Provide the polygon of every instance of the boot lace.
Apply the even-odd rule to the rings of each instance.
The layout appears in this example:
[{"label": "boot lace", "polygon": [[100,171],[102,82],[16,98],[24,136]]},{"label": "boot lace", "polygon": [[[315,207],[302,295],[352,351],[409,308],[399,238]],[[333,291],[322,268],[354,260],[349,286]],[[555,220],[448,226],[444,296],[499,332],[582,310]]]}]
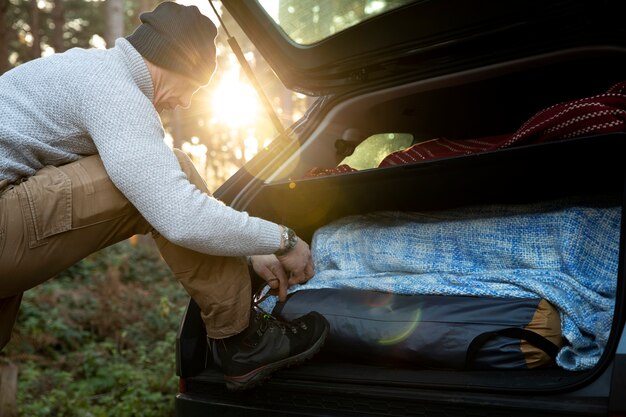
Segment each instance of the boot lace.
[{"label": "boot lace", "polygon": [[260,320],[260,324],[257,332],[260,336],[267,330],[272,331],[277,328],[285,335],[290,330],[293,334],[297,334],[299,329],[306,331],[307,327],[304,322],[296,320],[292,321],[288,321],[273,315],[262,308],[260,304],[269,297],[275,295],[267,282],[259,288],[253,296],[252,307],[257,316],[254,320]]}]

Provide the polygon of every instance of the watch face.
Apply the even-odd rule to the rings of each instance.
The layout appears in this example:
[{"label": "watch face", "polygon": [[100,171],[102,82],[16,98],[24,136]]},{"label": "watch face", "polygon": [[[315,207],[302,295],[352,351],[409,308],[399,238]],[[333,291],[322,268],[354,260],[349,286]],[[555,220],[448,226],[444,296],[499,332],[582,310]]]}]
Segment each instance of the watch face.
[{"label": "watch face", "polygon": [[296,245],[297,241],[297,237],[295,233],[292,229],[288,228],[287,229],[287,247],[292,248]]},{"label": "watch face", "polygon": [[286,253],[293,248],[297,244],[298,238],[294,231],[287,227],[283,226],[283,230],[281,234],[281,238],[284,243],[284,247],[276,252],[274,253],[277,255],[282,255]]}]

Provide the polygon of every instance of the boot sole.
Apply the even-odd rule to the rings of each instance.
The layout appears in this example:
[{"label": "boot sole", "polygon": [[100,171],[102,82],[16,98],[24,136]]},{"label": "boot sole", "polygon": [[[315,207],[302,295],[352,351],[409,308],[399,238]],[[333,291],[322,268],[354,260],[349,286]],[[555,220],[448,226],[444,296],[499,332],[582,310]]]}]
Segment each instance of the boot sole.
[{"label": "boot sole", "polygon": [[231,376],[225,375],[224,378],[227,389],[233,391],[243,391],[258,386],[266,380],[270,378],[273,373],[279,370],[290,366],[299,364],[313,357],[321,348],[325,342],[329,332],[329,323],[326,321],[326,326],[320,338],[308,349],[296,355],[288,357],[282,360],[262,366],[253,370],[246,374],[237,376]]}]

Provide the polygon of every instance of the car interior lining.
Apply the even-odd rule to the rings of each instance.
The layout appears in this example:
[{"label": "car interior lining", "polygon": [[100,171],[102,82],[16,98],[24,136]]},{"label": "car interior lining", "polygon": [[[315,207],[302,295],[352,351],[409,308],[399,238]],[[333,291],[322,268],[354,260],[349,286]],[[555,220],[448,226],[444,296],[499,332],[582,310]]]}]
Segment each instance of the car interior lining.
[{"label": "car interior lining", "polygon": [[[509,204],[530,203],[563,197],[609,195],[621,202],[624,188],[623,145],[626,133],[586,137],[538,145],[530,145],[482,154],[429,161],[416,164],[366,170],[319,178],[305,178],[307,172],[316,167],[335,167],[345,156],[345,149],[338,153],[337,140],[359,142],[372,135],[394,132],[412,134],[417,142],[443,136],[460,140],[513,132],[526,120],[541,109],[560,102],[602,93],[612,85],[626,79],[626,50],[612,47],[590,47],[537,56],[426,80],[418,80],[399,86],[376,86],[376,90],[353,91],[349,96],[337,96],[330,111],[322,116],[314,131],[295,153],[260,187],[242,210],[254,215],[292,227],[301,237],[309,242],[318,228],[345,216],[383,210],[441,210],[478,204]],[[506,391],[559,392],[589,382],[607,365],[602,359],[593,370],[576,372],[556,368],[509,371],[466,371],[369,365],[340,360],[322,353],[310,363],[280,372],[266,383],[269,387],[286,383],[306,389],[308,381],[387,387],[462,387],[470,391]],[[187,383],[203,391],[202,384],[218,382],[222,375],[211,366],[199,372],[204,364],[183,365],[183,374],[194,373]],[[617,292],[623,291],[623,271],[621,267]],[[186,356],[202,360],[206,356],[197,351]],[[616,349],[614,337],[607,346],[607,350]],[[194,326],[194,321],[187,320],[186,326]]]}]

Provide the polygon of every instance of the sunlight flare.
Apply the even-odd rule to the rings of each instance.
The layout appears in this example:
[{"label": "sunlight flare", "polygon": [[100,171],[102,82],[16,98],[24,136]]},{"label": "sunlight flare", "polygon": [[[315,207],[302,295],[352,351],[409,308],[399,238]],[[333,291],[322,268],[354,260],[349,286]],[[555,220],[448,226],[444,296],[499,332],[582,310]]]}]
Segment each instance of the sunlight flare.
[{"label": "sunlight flare", "polygon": [[221,123],[225,124],[231,128],[239,128],[251,125],[255,123],[260,108],[260,104],[256,93],[252,87],[248,84],[239,80],[239,71],[231,70],[222,77],[215,89],[212,95],[211,103],[215,118]]}]

